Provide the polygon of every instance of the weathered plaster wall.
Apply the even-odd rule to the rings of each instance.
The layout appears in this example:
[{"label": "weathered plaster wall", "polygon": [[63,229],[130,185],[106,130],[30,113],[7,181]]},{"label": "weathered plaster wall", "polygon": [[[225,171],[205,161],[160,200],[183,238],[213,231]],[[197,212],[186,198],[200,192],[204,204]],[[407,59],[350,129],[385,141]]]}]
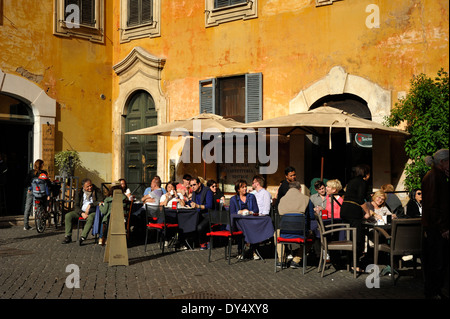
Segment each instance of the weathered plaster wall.
[{"label": "weathered plaster wall", "polygon": [[[303,90],[307,89],[324,77],[335,67],[339,67],[350,76],[358,77],[379,87],[382,96],[388,97],[387,106],[393,107],[398,97],[408,90],[412,75],[422,72],[433,76],[441,66],[448,71],[448,20],[449,6],[448,1],[418,1],[402,0],[398,1],[380,0],[338,1],[329,6],[316,7],[314,0],[258,0],[258,18],[244,21],[229,22],[215,27],[205,28],[205,1],[162,1],[161,16],[161,38],[135,40],[119,45],[119,35],[114,34],[113,60],[115,64],[124,58],[135,46],[139,46],[156,56],[167,59],[162,75],[162,90],[168,100],[166,122],[195,115],[199,113],[199,81],[208,78],[255,72],[263,72],[263,119],[289,114],[291,101]],[[365,9],[375,3],[379,9],[379,28],[369,28],[366,22],[374,12]],[[113,100],[118,96],[118,77],[113,78]],[[118,20],[120,0],[114,0],[114,21]],[[280,171],[273,180],[283,178],[284,156],[280,162]],[[385,113],[380,113],[377,120],[381,121]],[[168,142],[168,149],[176,142]]]},{"label": "weathered plaster wall", "polygon": [[[53,19],[54,1],[14,0],[16,1],[3,1],[3,23],[0,27],[0,69],[5,73],[21,76],[31,81],[51,98],[56,100],[56,133],[55,152],[70,149],[76,150],[83,154],[90,154],[84,163],[83,172],[88,172],[99,181],[109,180],[111,168],[111,117],[112,89],[111,85],[112,47],[112,1],[106,1],[106,39],[104,45],[77,38],[61,38],[53,35]],[[106,99],[100,98],[102,93]]]}]

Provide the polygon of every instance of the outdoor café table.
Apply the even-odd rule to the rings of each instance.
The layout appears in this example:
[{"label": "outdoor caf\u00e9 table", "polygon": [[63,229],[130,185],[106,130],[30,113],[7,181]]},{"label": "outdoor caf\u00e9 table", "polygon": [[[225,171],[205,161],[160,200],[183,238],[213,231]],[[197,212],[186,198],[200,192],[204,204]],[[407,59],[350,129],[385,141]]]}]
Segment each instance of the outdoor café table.
[{"label": "outdoor caf\u00e9 table", "polygon": [[264,241],[274,235],[274,228],[270,216],[255,216],[251,215],[245,216],[237,214],[231,214],[231,224],[236,227],[244,233],[244,237],[246,242],[252,244],[256,244]]},{"label": "outdoor caf\u00e9 table", "polygon": [[168,208],[166,206],[165,210],[167,218],[167,222],[172,223],[170,222],[175,222],[179,224],[178,229],[184,233],[196,232],[197,226],[199,218],[199,213],[197,209],[188,207],[185,208],[181,207],[176,209]]}]

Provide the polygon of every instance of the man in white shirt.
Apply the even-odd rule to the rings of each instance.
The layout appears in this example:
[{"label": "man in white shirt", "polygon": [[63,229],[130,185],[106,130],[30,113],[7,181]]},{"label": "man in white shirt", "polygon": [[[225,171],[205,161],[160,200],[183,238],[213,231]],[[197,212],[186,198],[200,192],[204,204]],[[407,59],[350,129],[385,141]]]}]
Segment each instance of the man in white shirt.
[{"label": "man in white shirt", "polygon": [[252,186],[255,192],[254,192],[259,210],[259,215],[268,215],[270,212],[270,207],[272,198],[270,193],[263,187],[265,183],[265,179],[261,176],[258,175],[254,177],[252,182]]}]

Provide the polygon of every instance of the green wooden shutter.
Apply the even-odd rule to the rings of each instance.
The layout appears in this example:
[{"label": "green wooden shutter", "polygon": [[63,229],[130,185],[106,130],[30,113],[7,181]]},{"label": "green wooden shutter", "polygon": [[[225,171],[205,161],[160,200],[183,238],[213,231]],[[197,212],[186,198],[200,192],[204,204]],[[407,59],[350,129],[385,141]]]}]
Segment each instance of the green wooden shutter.
[{"label": "green wooden shutter", "polygon": [[66,19],[68,14],[70,14],[65,11],[68,5],[77,5],[80,11],[80,24],[82,25],[95,26],[96,21],[95,18],[95,0],[66,0],[64,1],[64,5],[65,19]]},{"label": "green wooden shutter", "polygon": [[84,25],[95,26],[96,21],[95,20],[95,0],[81,0],[81,24]]},{"label": "green wooden shutter", "polygon": [[142,0],[142,4],[141,2],[142,7],[141,20],[141,24],[151,23],[153,19],[152,16],[152,9],[153,7],[152,2],[154,1],[150,0]]},{"label": "green wooden shutter", "polygon": [[128,17],[127,26],[136,26],[142,24],[151,23],[153,19],[152,14],[153,14],[152,10],[153,6],[152,4],[152,0],[128,0]]},{"label": "green wooden shutter", "polygon": [[215,0],[215,8],[220,8],[236,4],[240,3],[244,3],[248,1],[246,0]]},{"label": "green wooden shutter", "polygon": [[215,108],[216,102],[215,94],[216,86],[216,79],[212,79],[204,80],[200,81],[199,86],[200,109],[200,114],[203,113],[210,113],[215,114],[216,112],[216,106]]},{"label": "green wooden shutter", "polygon": [[245,115],[246,113],[245,119],[246,123],[248,123],[262,120],[262,73],[256,73],[252,74],[246,74],[245,78],[246,88],[246,98]]},{"label": "green wooden shutter", "polygon": [[127,25],[130,26],[138,25],[139,23],[139,0],[128,0],[128,18]]}]

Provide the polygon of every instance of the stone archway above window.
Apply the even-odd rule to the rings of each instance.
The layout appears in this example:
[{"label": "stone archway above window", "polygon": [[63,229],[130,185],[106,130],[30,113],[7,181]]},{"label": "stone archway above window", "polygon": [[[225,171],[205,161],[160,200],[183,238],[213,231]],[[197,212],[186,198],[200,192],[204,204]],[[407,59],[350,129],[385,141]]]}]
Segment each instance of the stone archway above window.
[{"label": "stone archway above window", "polygon": [[311,106],[318,100],[327,95],[334,95],[347,93],[355,95],[366,101],[372,115],[372,121],[382,123],[385,116],[389,116],[391,109],[391,91],[383,89],[381,86],[362,77],[346,73],[342,67],[338,66],[332,68],[326,76],[314,83],[304,90],[300,91],[298,95],[289,102],[289,114],[308,111]]}]

